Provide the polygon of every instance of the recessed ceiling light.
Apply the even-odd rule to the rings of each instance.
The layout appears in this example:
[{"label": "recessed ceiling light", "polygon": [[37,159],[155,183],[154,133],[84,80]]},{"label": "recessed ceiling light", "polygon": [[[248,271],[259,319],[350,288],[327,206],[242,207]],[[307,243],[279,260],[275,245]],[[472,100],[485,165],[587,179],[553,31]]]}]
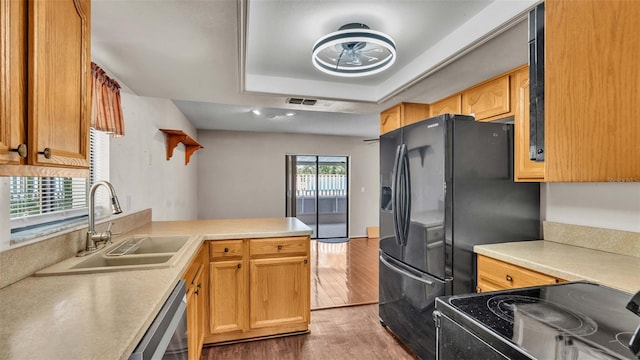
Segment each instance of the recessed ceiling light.
[{"label": "recessed ceiling light", "polygon": [[285,114],[288,118],[289,117],[295,116],[295,113],[293,112],[288,112]]},{"label": "recessed ceiling light", "polygon": [[254,109],[250,111],[255,115],[261,115],[261,113],[258,109]]}]

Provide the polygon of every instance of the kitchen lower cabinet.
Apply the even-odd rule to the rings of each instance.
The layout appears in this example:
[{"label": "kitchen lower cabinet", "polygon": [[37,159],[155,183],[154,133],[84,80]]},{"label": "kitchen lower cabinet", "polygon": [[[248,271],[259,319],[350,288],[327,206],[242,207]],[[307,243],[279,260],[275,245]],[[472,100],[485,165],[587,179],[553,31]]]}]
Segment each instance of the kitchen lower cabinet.
[{"label": "kitchen lower cabinet", "polygon": [[219,343],[296,333],[307,332],[310,319],[310,253],[308,236],[210,241],[209,288],[209,331],[205,338],[205,343]]},{"label": "kitchen lower cabinet", "polygon": [[218,334],[238,331],[242,331],[245,327],[246,281],[246,272],[243,266],[243,259],[238,260],[218,261],[210,263],[210,310],[211,314],[210,321],[210,330],[211,334]]},{"label": "kitchen lower cabinet", "polygon": [[308,257],[304,256],[296,257],[272,258],[250,260],[250,273],[251,283],[250,300],[250,329],[256,329],[288,325],[302,324],[306,325],[309,321],[309,293],[310,277]]},{"label": "kitchen lower cabinet", "polygon": [[207,261],[207,247],[205,243],[200,249],[183,277],[186,282],[187,323],[188,346],[189,360],[195,360],[200,359],[204,338],[205,330],[206,308],[206,281],[207,273],[206,269]]},{"label": "kitchen lower cabinet", "polygon": [[566,281],[549,275],[541,273],[482,255],[477,254],[477,292],[484,292],[526,287],[541,285],[553,284]]}]

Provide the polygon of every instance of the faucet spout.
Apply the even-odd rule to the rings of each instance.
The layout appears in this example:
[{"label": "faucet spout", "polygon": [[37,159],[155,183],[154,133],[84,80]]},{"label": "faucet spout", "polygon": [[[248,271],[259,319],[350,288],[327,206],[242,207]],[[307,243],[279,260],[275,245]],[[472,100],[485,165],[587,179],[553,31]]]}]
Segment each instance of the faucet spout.
[{"label": "faucet spout", "polygon": [[112,214],[118,214],[122,212],[119,202],[112,184],[107,181],[104,180],[98,181],[93,184],[89,192],[89,199],[88,227],[85,250],[78,255],[82,256],[97,250],[96,244],[101,241],[105,242],[109,242],[111,238],[111,232],[108,230],[101,234],[97,234],[95,230],[95,220],[94,216],[95,208],[95,193],[98,187],[105,186],[107,189],[111,198]]}]

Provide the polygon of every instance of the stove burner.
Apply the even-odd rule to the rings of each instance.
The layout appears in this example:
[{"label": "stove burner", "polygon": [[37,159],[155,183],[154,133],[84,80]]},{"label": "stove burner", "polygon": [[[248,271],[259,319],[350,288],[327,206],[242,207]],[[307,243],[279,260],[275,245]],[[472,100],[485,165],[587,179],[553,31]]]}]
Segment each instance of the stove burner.
[{"label": "stove burner", "polygon": [[567,308],[559,304],[541,299],[532,297],[516,295],[498,295],[490,298],[487,302],[487,306],[491,312],[500,318],[512,324],[514,323],[514,313],[517,312],[520,317],[533,319],[541,326],[550,326],[557,329],[574,335],[585,336],[595,333],[597,330],[597,325],[594,320],[578,312]]}]

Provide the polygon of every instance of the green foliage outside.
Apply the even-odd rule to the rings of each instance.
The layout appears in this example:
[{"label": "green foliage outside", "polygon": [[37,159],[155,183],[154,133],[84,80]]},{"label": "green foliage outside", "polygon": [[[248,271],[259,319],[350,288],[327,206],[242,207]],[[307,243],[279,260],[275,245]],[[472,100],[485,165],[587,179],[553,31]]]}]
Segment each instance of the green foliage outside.
[{"label": "green foliage outside", "polygon": [[[346,165],[319,165],[318,169],[320,174],[346,174]],[[297,165],[297,174],[315,174],[315,165]]]}]

